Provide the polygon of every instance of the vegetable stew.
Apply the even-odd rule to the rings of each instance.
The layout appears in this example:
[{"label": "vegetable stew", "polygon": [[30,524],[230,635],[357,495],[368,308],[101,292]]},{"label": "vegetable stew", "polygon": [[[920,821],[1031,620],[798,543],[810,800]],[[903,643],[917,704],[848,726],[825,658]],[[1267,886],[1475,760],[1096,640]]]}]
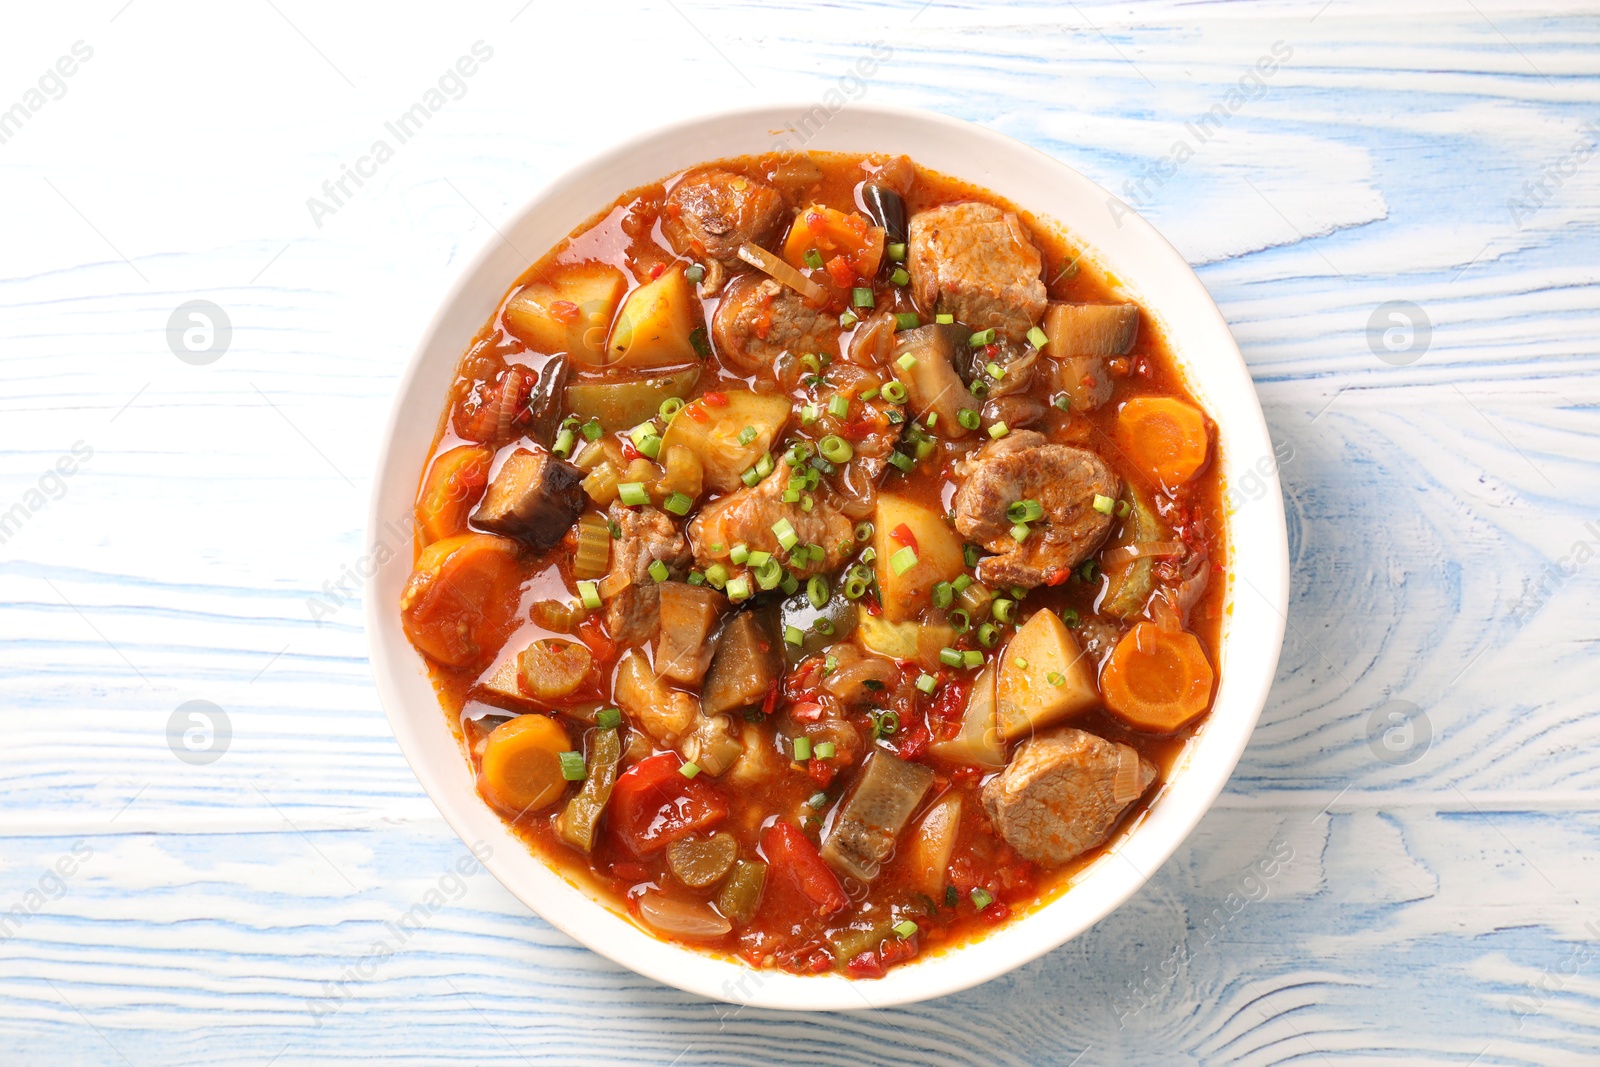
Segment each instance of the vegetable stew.
[{"label": "vegetable stew", "polygon": [[975,937],[1051,898],[1145,810],[1209,709],[1215,687],[1225,561],[1214,426],[1184,386],[1156,325],[1060,233],[985,191],[921,168],[905,157],[807,154],[726,159],[622,195],[519,277],[463,357],[416,500],[417,558],[400,606],[406,635],[426,658],[485,798],[547,862],[656,935],[769,968],[864,977]]}]

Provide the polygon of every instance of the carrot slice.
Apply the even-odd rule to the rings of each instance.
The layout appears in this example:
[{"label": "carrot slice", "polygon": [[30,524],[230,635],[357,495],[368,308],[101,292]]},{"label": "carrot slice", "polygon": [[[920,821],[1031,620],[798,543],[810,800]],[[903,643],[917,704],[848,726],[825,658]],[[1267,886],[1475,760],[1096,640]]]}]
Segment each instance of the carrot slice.
[{"label": "carrot slice", "polygon": [[483,662],[497,652],[518,622],[522,577],[517,542],[487,534],[467,533],[435,542],[422,551],[401,598],[403,629],[414,647],[445,666],[462,667]]},{"label": "carrot slice", "polygon": [[1214,675],[1200,642],[1191,632],[1163,630],[1152,622],[1139,622],[1123,636],[1109,658],[1099,678],[1102,696],[1110,710],[1134,728],[1149,732],[1172,733],[1205,711],[1209,703]]},{"label": "carrot slice", "polygon": [[[813,250],[824,260],[842,258],[851,275],[870,280],[877,272],[884,248],[884,232],[859,213],[846,213],[826,206],[812,205],[802,210],[796,218],[785,241],[783,258],[798,269],[807,268],[806,253]],[[842,287],[847,287],[856,277],[840,282],[846,272],[830,266],[828,270],[829,278]]]},{"label": "carrot slice", "polygon": [[428,473],[415,507],[416,522],[426,544],[466,532],[468,511],[482,495],[488,480],[488,472],[494,453],[492,449],[475,445],[462,445],[441,454],[434,462]]},{"label": "carrot slice", "polygon": [[1175,486],[1188,481],[1206,464],[1211,440],[1204,415],[1192,405],[1170,397],[1136,397],[1126,402],[1117,414],[1115,433],[1118,447],[1144,472],[1164,485]]},{"label": "carrot slice", "polygon": [[490,733],[483,750],[478,785],[480,792],[491,805],[512,818],[547,807],[564,792],[567,783],[561,768],[560,754],[574,749],[565,729],[551,717],[537,714],[525,714],[501,724]]}]

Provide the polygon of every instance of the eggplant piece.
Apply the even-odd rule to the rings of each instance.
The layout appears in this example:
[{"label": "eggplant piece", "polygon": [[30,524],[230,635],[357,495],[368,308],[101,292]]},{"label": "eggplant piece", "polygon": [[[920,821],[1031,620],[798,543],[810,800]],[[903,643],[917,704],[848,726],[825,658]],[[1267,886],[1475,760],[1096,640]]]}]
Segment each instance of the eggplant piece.
[{"label": "eggplant piece", "polygon": [[1075,410],[1086,411],[1099,407],[1111,397],[1112,384],[1106,362],[1109,357],[1127,355],[1136,341],[1139,323],[1139,310],[1136,304],[1100,305],[1050,303],[1044,315],[1044,330],[1048,339],[1046,352],[1058,362],[1058,384],[1067,394]]},{"label": "eggplant piece", "polygon": [[679,582],[659,583],[659,635],[654,658],[656,674],[685,685],[698,685],[706,673],[717,645],[711,635],[718,619],[728,605],[726,597],[711,588]]},{"label": "eggplant piece", "polygon": [[907,389],[909,408],[920,417],[935,411],[940,435],[957,440],[971,432],[958,421],[959,411],[964,407],[974,406],[976,402],[955,368],[959,355],[967,349],[968,334],[963,328],[950,324],[929,324],[897,334],[896,363],[909,355],[914,361],[909,368],[902,368],[897,374]]},{"label": "eggplant piece", "polygon": [[583,508],[585,498],[580,485],[585,475],[581,469],[542,450],[537,452],[519,448],[509,456],[489,486],[481,504],[471,517],[472,523],[480,528],[514,538],[536,549],[549,549],[561,540],[577,519]]},{"label": "eggplant piece", "polygon": [[701,693],[702,712],[709,716],[739,711],[762,702],[779,680],[784,669],[784,657],[779,641],[768,623],[754,611],[747,610],[736,615],[724,626]]},{"label": "eggplant piece", "polygon": [[560,355],[546,362],[528,400],[531,422],[526,435],[545,448],[552,448],[563,414],[566,390],[572,367],[566,355]]},{"label": "eggplant piece", "polygon": [[908,762],[883,749],[876,749],[868,759],[852,793],[822,844],[821,855],[831,866],[863,882],[870,882],[876,877],[882,864],[893,853],[897,837],[933,783],[934,772],[924,765]]},{"label": "eggplant piece", "polygon": [[876,225],[885,230],[887,243],[906,244],[908,237],[907,217],[904,199],[898,192],[873,182],[864,182],[861,188],[861,201]]}]

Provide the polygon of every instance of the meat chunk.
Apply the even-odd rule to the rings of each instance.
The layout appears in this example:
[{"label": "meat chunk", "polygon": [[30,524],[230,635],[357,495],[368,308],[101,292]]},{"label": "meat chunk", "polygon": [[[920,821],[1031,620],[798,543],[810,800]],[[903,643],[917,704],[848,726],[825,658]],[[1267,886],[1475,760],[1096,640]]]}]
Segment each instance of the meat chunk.
[{"label": "meat chunk", "polygon": [[[1115,499],[1121,487],[1118,477],[1098,455],[1084,449],[1050,443],[1038,432],[1024,431],[1009,434],[984,446],[968,461],[966,478],[953,499],[956,530],[996,554],[978,561],[977,575],[986,584],[1032,587],[1044,583],[1055,584],[1098,548],[1109,532],[1113,517],[1092,507],[1097,496]],[[1031,524],[1030,536],[1020,544],[1012,538],[1007,508],[1021,500],[1038,500],[1044,516]]]},{"label": "meat chunk", "polygon": [[986,203],[962,202],[919,212],[910,220],[908,259],[915,299],[924,310],[953,314],[958,321],[975,330],[994,328],[1010,340],[1020,341],[1044,312],[1048,298],[1041,276],[1042,258],[1015,214]]},{"label": "meat chunk", "polygon": [[647,642],[654,636],[660,616],[660,600],[658,584],[649,573],[650,564],[658,559],[667,565],[670,577],[680,579],[686,575],[691,556],[683,534],[666,514],[649,507],[631,508],[614,502],[607,513],[621,535],[613,539],[610,572],[605,580],[610,584],[626,581],[626,586],[609,598],[606,605],[606,622],[610,636],[620,644],[637,645]]},{"label": "meat chunk", "polygon": [[702,255],[724,268],[737,269],[740,265],[736,249],[745,242],[764,245],[776,238],[783,228],[786,211],[780,192],[764,182],[715,168],[685,176],[666,197],[662,217],[662,231],[678,255]]},{"label": "meat chunk", "polygon": [[542,450],[517,449],[506,460],[489,486],[479,507],[471,516],[471,521],[479,527],[514,538],[540,550],[551,548],[564,537],[582,510],[584,497],[580,484],[585,475],[581,469]]},{"label": "meat chunk", "polygon": [[745,371],[770,370],[778,356],[785,351],[798,355],[808,353],[838,354],[839,325],[836,317],[809,305],[798,292],[762,275],[740,276],[730,284],[713,317],[712,330],[718,353]]},{"label": "meat chunk", "polygon": [[740,569],[729,562],[728,554],[734,544],[743,543],[752,551],[764,551],[784,559],[792,559],[772,528],[781,521],[787,521],[801,545],[817,545],[824,553],[822,560],[810,553],[804,566],[793,565],[789,568],[801,576],[835,572],[855,549],[852,523],[825,494],[815,495],[809,513],[798,503],[786,503],[781,499],[788,477],[786,464],[753,487],[741,489],[709,504],[689,523],[688,536],[697,566],[703,568],[719,562],[733,571]]},{"label": "meat chunk", "polygon": [[981,793],[986,812],[1006,842],[1026,859],[1045,865],[1059,865],[1104,842],[1126,807],[1144,793],[1158,773],[1156,767],[1132,749],[1078,729],[1068,728],[1031,738],[1020,745],[1004,772],[986,783]]}]

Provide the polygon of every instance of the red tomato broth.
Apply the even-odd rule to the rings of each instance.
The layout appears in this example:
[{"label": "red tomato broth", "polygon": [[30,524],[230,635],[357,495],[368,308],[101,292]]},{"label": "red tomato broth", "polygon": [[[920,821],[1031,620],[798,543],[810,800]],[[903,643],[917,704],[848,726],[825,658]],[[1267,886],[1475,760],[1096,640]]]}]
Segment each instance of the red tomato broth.
[{"label": "red tomato broth", "polygon": [[[939,671],[940,686],[932,697],[909,688],[919,669],[910,665],[903,683],[885,691],[879,708],[900,713],[900,730],[879,743],[936,769],[936,783],[906,824],[901,846],[930,806],[953,791],[963,803],[945,896],[935,900],[906,890],[908,862],[897,851],[869,889],[849,878],[840,882],[851,903],[841,911],[820,910],[790,867],[769,867],[759,913],[721,938],[685,942],[700,950],[801,973],[836,971],[860,978],[877,977],[893,965],[957,947],[1056,898],[1148,811],[1206,716],[1165,737],[1136,732],[1102,706],[1078,714],[1069,724],[1134,748],[1160,770],[1157,784],[1123,813],[1104,844],[1052,870],[1020,858],[991,825],[978,792],[993,772],[946,762],[927,752],[928,743],[949,738],[959,723],[970,672]],[[1103,455],[1124,480],[1139,481],[1177,541],[1207,548],[1213,578],[1188,623],[1217,668],[1225,590],[1222,493],[1213,432],[1211,460],[1191,482],[1168,495],[1118,458],[1111,436],[1117,405],[1135,395],[1171,396],[1194,403],[1162,335],[1146,313],[1111,402],[1091,412],[1049,410],[1037,429],[1052,440],[1075,444]],[[684,783],[703,799],[708,793],[725,800],[726,814],[694,825],[735,835],[742,857],[773,859],[766,846],[779,819],[812,848],[829,826],[860,758],[831,771],[826,783],[776,749],[775,727],[796,735],[788,711],[806,706],[804,689],[780,694],[776,710],[752,716],[780,773],[737,788],[706,778]],[[609,810],[590,855],[571,847],[552,828],[565,800],[509,822],[514,831],[564,878],[618,910],[635,915],[643,892],[664,892],[703,902],[716,895],[675,884],[658,849],[641,856],[626,844]],[[674,261],[660,219],[663,200],[679,177],[624,194],[526,271],[506,295],[562,266],[594,260],[622,269],[630,293]],[[422,478],[437,456],[474,440],[458,432],[506,375],[524,366],[542,375],[555,356],[530,350],[509,333],[498,311],[465,353]],[[484,667],[457,668],[429,664],[436,692],[475,770],[488,731],[514,708],[483,694],[481,686],[502,658]],[[1034,244],[1042,251],[1049,299],[1076,302],[1116,302],[1115,280],[1098,272],[1058,231],[1019,211]],[[529,618],[535,602],[573,598],[572,552],[562,544],[545,553],[525,552],[521,623],[502,648],[511,651],[543,638],[582,638],[549,630]],[[797,199],[854,212],[863,171],[859,157],[812,154],[823,176]],[[907,214],[970,198],[1017,210],[987,191],[919,168],[906,202]],[[958,483],[948,462],[918,464],[894,490],[946,513]],[[1074,579],[1031,591],[1026,604],[1092,619],[1103,585]],[[838,959],[832,938],[843,929],[875,926],[912,913],[918,929],[909,939],[890,934],[847,959]],[[750,388],[757,378],[708,359],[689,398]],[[721,161],[718,166],[756,179],[772,174],[778,156]],[[580,752],[593,725],[563,714],[559,721]],[[877,310],[914,311],[907,287]],[[701,326],[708,326],[721,296],[700,299]],[[605,678],[614,681],[618,650],[596,660]],[[831,799],[825,815],[811,813],[806,801],[820,791]],[[857,710],[845,718],[870,737],[872,717]],[[841,331],[841,352],[867,323]],[[501,442],[493,469],[519,444]],[[611,644],[602,626],[589,626],[601,647]],[[993,898],[982,910],[975,905],[975,889]],[[651,743],[647,759],[660,760],[665,750]],[[623,773],[639,766],[625,755]],[[870,592],[862,608],[875,614]]]}]

